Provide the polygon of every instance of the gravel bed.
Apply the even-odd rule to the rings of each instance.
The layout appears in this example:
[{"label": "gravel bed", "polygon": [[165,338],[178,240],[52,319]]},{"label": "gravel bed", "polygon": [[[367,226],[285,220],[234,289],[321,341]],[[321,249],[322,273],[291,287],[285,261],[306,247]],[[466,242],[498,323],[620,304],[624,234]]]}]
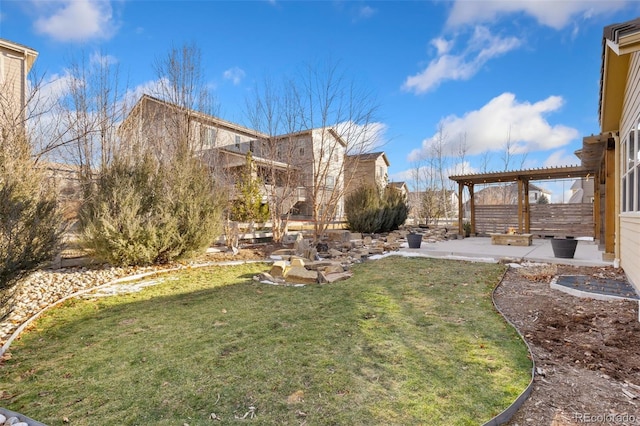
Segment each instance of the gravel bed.
[{"label": "gravel bed", "polygon": [[122,277],[158,270],[158,267],[121,267],[100,266],[96,267],[77,267],[58,269],[49,269],[39,270],[29,275],[18,283],[11,301],[12,311],[5,319],[0,322],[0,347],[4,344],[21,324],[43,309],[65,297],[80,291],[85,290],[105,284]]}]

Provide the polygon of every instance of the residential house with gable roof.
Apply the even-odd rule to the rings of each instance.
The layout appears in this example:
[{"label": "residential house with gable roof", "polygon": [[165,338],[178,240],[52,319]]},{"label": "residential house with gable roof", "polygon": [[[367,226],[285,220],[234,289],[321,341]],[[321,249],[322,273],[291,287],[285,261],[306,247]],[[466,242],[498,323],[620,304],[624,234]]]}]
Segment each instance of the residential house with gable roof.
[{"label": "residential house with gable roof", "polygon": [[[261,177],[266,184],[284,188],[280,177],[296,175],[295,188],[285,197],[287,206],[292,214],[301,218],[313,217],[313,206],[317,205],[334,219],[341,218],[344,213],[343,188],[345,180],[344,167],[346,143],[333,128],[313,129],[283,135],[271,136],[201,112],[185,109],[160,99],[144,94],[119,128],[119,134],[132,150],[151,147],[158,156],[167,155],[174,140],[185,139],[197,152],[201,152],[204,158],[220,179],[226,179],[227,184],[232,185],[237,171],[246,164],[246,153],[251,152],[255,167],[255,174]],[[268,194],[268,189],[264,194],[264,203]],[[281,173],[272,174],[273,169]]]}]

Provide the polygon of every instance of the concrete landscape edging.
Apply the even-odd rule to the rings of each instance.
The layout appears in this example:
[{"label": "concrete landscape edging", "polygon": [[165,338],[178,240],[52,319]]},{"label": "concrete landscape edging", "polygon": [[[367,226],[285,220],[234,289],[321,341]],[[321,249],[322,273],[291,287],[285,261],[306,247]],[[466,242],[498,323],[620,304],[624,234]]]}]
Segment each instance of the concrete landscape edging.
[{"label": "concrete landscape edging", "polygon": [[520,395],[515,399],[513,403],[499,414],[482,425],[484,426],[496,426],[501,425],[509,421],[523,404],[529,397],[533,389],[534,380],[536,368],[534,356],[530,346],[522,334],[517,328],[504,314],[497,305],[495,301],[495,292],[505,278],[508,268],[503,275],[500,281],[494,288],[491,294],[492,302],[495,309],[510,326],[514,329],[526,346],[532,363],[531,378],[529,383]]}]

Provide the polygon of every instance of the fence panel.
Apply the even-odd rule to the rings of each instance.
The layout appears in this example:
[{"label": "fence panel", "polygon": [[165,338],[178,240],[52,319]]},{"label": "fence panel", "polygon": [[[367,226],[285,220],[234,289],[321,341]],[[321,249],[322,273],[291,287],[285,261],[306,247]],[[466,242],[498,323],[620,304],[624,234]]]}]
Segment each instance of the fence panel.
[{"label": "fence panel", "polygon": [[531,233],[542,236],[563,236],[586,237],[595,237],[594,233],[595,229],[593,218],[593,204],[589,203],[574,203],[570,204],[535,204],[530,206],[531,212]]},{"label": "fence panel", "polygon": [[[594,237],[593,205],[589,203],[573,203],[571,204],[536,204],[530,205],[530,233],[540,237],[555,236]],[[509,227],[518,228],[518,205],[477,205],[475,209],[476,217],[476,232],[482,235],[493,233],[505,233]]]}]

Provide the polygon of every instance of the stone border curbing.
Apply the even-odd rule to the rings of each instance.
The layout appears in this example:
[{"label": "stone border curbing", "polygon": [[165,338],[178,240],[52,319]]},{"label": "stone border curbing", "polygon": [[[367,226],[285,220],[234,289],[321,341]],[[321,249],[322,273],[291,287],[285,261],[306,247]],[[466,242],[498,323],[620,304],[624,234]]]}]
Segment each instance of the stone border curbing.
[{"label": "stone border curbing", "polygon": [[496,310],[502,317],[517,333],[527,347],[532,364],[531,379],[529,383],[522,393],[517,397],[513,403],[499,414],[482,425],[484,426],[496,426],[501,425],[509,421],[523,404],[529,397],[533,389],[534,380],[536,368],[535,361],[531,347],[517,328],[503,313],[498,307],[495,301],[495,293],[497,289],[503,281],[509,269],[507,269],[503,275],[499,283],[495,287],[491,293],[492,303]]},{"label": "stone border curbing", "polygon": [[27,423],[30,426],[47,426],[42,423],[29,418],[19,413],[0,407],[0,413],[8,419],[15,417],[21,422]]}]

